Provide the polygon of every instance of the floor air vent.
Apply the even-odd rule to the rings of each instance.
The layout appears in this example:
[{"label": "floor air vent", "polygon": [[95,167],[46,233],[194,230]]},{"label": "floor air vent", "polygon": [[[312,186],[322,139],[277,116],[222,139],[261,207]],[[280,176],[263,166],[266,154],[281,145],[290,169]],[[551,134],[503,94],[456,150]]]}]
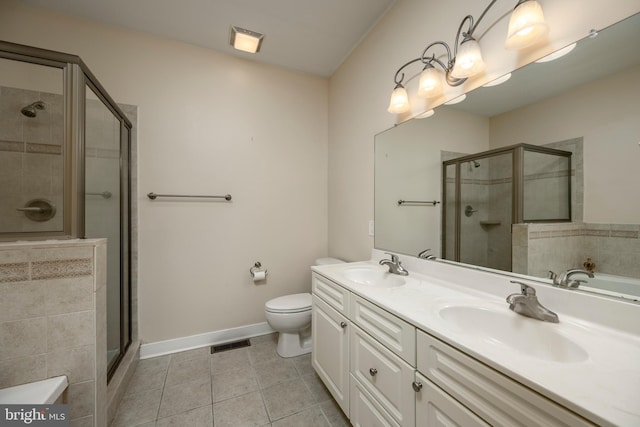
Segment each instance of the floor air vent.
[{"label": "floor air vent", "polygon": [[211,354],[217,353],[230,350],[251,346],[250,339],[241,340],[229,343],[211,346]]}]

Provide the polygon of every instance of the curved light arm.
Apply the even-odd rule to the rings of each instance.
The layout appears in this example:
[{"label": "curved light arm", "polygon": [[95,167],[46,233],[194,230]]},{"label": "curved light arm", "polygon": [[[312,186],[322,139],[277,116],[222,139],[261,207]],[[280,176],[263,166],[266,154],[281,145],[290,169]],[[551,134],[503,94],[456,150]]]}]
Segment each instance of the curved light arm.
[{"label": "curved light arm", "polygon": [[402,71],[403,69],[412,64],[418,61],[422,61],[422,57],[419,57],[408,62],[401,66],[397,71],[394,78],[394,83],[395,81],[396,85],[401,85],[404,79],[405,74],[403,72],[401,75],[399,79],[398,76]]}]

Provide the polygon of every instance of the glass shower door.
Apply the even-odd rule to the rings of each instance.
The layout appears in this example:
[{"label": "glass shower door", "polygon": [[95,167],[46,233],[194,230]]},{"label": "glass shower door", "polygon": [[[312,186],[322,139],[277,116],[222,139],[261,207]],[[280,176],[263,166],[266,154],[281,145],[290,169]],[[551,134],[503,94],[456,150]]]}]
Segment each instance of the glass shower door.
[{"label": "glass shower door", "polygon": [[511,270],[511,227],[513,215],[513,152],[482,157],[460,164],[460,202],[458,215],[460,219],[459,246],[459,261],[465,263],[509,271]]},{"label": "glass shower door", "polygon": [[127,303],[128,293],[128,254],[127,227],[128,179],[126,175],[127,167],[127,144],[122,144],[123,135],[120,121],[88,85],[86,89],[85,128],[85,234],[86,238],[107,238],[107,360],[109,373],[118,362],[130,340]]}]

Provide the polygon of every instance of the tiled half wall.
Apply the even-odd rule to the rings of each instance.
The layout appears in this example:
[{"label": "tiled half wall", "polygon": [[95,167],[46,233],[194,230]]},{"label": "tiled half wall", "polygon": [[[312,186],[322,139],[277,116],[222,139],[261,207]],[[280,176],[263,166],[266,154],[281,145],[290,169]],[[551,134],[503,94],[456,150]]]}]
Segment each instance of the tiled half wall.
[{"label": "tiled half wall", "polygon": [[27,383],[65,374],[70,384],[63,401],[69,404],[71,426],[106,426],[106,239],[57,241],[0,244],[0,388]]},{"label": "tiled half wall", "polygon": [[601,224],[579,223],[557,223],[553,224],[513,224],[513,272],[546,278],[549,270],[559,273],[571,268],[583,268],[583,264],[589,257],[596,265],[596,271],[621,276],[640,278],[640,224]]}]

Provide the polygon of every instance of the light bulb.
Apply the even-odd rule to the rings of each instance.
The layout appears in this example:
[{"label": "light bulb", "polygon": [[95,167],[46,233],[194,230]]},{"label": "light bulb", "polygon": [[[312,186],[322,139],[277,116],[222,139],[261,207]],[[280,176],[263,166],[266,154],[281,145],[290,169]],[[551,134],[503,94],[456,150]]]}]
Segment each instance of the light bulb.
[{"label": "light bulb", "polygon": [[548,33],[549,28],[545,21],[542,9],[538,2],[534,0],[526,0],[516,6],[510,18],[507,38],[505,44],[506,49],[520,49],[532,45],[538,41]]},{"label": "light bulb", "polygon": [[402,85],[397,85],[393,91],[391,95],[390,103],[388,108],[388,112],[392,114],[398,114],[402,113],[407,112],[410,108],[407,91]]},{"label": "light bulb", "polygon": [[418,87],[418,96],[425,98],[433,98],[441,95],[443,91],[442,86],[442,80],[439,72],[431,65],[427,65],[421,74]]},{"label": "light bulb", "polygon": [[484,71],[486,65],[483,60],[479,44],[475,39],[471,38],[462,42],[460,46],[456,57],[454,66],[450,74],[452,77],[460,79],[470,77]]}]

